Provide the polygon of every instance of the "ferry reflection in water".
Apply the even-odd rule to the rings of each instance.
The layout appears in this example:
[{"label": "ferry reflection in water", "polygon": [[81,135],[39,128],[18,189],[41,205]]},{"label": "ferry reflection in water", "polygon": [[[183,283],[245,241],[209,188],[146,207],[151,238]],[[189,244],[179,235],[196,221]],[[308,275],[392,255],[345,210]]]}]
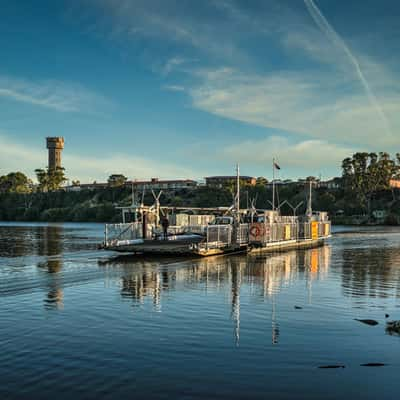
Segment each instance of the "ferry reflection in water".
[{"label": "ferry reflection in water", "polygon": [[126,256],[118,257],[101,264],[121,268],[128,274],[121,278],[121,295],[134,301],[135,306],[143,305],[147,298],[152,300],[155,311],[161,311],[163,293],[173,289],[175,291],[181,287],[197,289],[200,284],[204,284],[205,290],[210,287],[214,290],[226,285],[230,286],[231,318],[234,323],[234,335],[237,346],[240,338],[240,293],[242,284],[249,285],[251,296],[257,298],[271,302],[272,344],[278,343],[279,333],[278,317],[276,310],[276,296],[284,286],[287,286],[298,280],[300,274],[307,283],[308,297],[312,303],[312,281],[324,279],[327,275],[330,262],[331,248],[329,245],[309,250],[287,252],[262,256],[238,255],[203,258],[182,262],[185,266],[181,268],[175,268],[176,263],[172,262],[172,268],[148,259],[138,260]]}]

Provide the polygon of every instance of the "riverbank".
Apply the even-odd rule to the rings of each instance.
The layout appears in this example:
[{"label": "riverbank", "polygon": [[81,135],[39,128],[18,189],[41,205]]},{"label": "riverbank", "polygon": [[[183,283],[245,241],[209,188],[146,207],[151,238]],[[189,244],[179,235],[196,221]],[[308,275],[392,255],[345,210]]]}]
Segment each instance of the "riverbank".
[{"label": "riverbank", "polygon": [[[125,187],[110,187],[98,190],[83,190],[75,192],[61,190],[47,193],[38,192],[32,193],[0,193],[0,221],[68,222],[121,222],[121,215],[115,206],[127,206],[132,204],[132,194],[130,189]],[[393,197],[384,193],[372,202],[372,210],[381,210],[385,216],[380,218],[367,218],[362,211],[346,198],[346,193],[339,190],[317,189],[313,191],[313,209],[328,211],[334,225],[400,225],[400,202],[393,201]],[[232,202],[232,190],[228,188],[214,188],[203,186],[191,190],[187,189],[163,192],[160,199],[162,205],[197,207],[207,207],[230,206]],[[279,196],[282,214],[291,215],[293,211],[285,201],[293,205],[304,202],[297,210],[297,215],[305,212],[306,194],[303,188],[294,187],[280,189]],[[251,199],[256,199],[256,207],[261,208],[268,207],[272,194],[270,189],[262,185],[242,187],[241,202],[243,206],[247,205]],[[135,193],[136,199],[143,200],[145,204],[152,204],[154,200],[152,193],[148,190],[142,198],[142,193]]]}]

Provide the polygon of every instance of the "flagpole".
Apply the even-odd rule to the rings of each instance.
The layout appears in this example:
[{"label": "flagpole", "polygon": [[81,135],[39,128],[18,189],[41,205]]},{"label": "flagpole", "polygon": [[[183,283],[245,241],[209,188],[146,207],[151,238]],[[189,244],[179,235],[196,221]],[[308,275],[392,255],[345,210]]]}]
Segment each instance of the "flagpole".
[{"label": "flagpole", "polygon": [[236,168],[237,178],[236,176],[237,181],[236,186],[237,193],[236,194],[236,208],[238,221],[240,221],[240,178],[239,165],[237,162]]},{"label": "flagpole", "polygon": [[275,158],[273,158],[272,167],[273,171],[273,175],[272,190],[273,190],[272,197],[272,209],[274,212],[275,208]]}]

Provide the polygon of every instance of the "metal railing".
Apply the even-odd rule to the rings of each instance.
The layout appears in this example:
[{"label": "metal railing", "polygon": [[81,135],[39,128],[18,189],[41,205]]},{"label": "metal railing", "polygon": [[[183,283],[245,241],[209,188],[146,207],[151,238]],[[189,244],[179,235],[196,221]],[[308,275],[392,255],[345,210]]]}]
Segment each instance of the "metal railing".
[{"label": "metal railing", "polygon": [[[168,234],[172,235],[194,233],[204,235],[205,239],[203,245],[209,248],[217,248],[229,246],[233,243],[241,245],[251,243],[258,243],[264,245],[268,243],[291,240],[324,238],[330,236],[330,221],[299,222],[295,223],[288,218],[287,222],[281,222],[270,224],[259,223],[249,224],[245,223],[237,226],[227,225],[198,225],[172,226],[168,227]],[[116,244],[120,241],[130,241],[143,238],[142,222],[132,222],[134,223],[105,224],[105,245]],[[162,228],[157,228],[152,224],[148,224],[146,230],[146,238],[155,238],[159,235],[164,234]]]},{"label": "metal railing", "polygon": [[247,244],[249,240],[249,224],[245,223],[246,224],[240,224],[237,229],[236,232],[236,243],[239,244]]},{"label": "metal railing", "polygon": [[289,240],[294,240],[298,238],[298,224],[288,223],[276,223],[270,226],[269,237],[266,238],[268,242],[275,242]]},{"label": "metal railing", "polygon": [[169,226],[168,229],[168,234],[174,235],[187,233],[187,234],[191,233],[198,234],[205,234],[205,231],[207,227],[207,225],[181,225],[179,226]]},{"label": "metal railing", "polygon": [[330,221],[294,222],[288,219],[287,222],[279,222],[271,224],[258,223],[250,224],[249,231],[249,242],[261,244],[291,240],[308,239],[312,239],[328,237],[330,234]]},{"label": "metal railing", "polygon": [[131,240],[139,238],[142,238],[142,225],[136,221],[132,223],[106,224],[105,227],[105,242],[106,244],[110,243],[114,241],[123,240]]},{"label": "metal railing", "polygon": [[[143,228],[141,222],[134,222],[130,223],[106,224],[105,227],[105,234],[104,241],[105,245],[111,245],[116,244],[121,241],[125,242],[134,240],[139,239],[143,239]],[[148,238],[152,237],[153,230],[154,228],[154,224],[148,224],[146,227],[145,237]]]},{"label": "metal railing", "polygon": [[227,246],[231,245],[232,239],[232,225],[211,225],[206,227],[206,239],[205,246],[208,248],[215,248]]}]

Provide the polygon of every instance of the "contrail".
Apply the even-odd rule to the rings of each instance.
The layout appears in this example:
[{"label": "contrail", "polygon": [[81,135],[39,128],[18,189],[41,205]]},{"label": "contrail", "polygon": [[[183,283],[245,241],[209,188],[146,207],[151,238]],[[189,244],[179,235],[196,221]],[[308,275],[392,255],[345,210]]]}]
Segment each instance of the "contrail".
[{"label": "contrail", "polygon": [[365,90],[369,100],[376,110],[381,118],[387,134],[392,135],[387,118],[376,97],[372,91],[365,77],[357,60],[341,37],[337,33],[331,26],[324,16],[312,0],[304,0],[306,6],[311,16],[320,29],[324,32],[329,39],[343,50],[346,55],[355,68],[355,70]]}]

